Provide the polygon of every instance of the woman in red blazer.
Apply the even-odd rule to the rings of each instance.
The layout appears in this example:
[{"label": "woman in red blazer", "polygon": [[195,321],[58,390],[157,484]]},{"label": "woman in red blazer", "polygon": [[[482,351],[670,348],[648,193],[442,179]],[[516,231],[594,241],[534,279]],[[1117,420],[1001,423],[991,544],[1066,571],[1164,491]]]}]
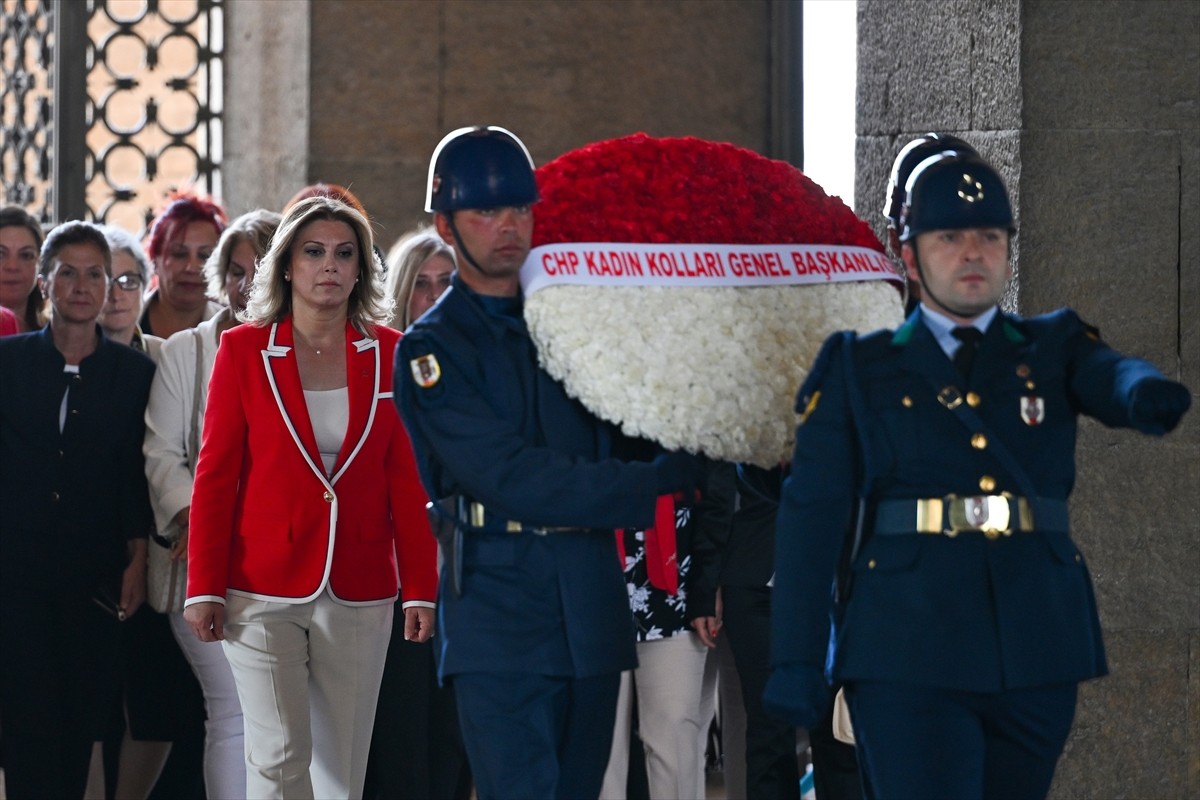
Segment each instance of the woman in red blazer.
[{"label": "woman in red blazer", "polygon": [[432,635],[436,584],[436,545],[429,530],[411,446],[391,400],[393,352],[400,334],[379,324],[389,311],[367,219],[340,201],[317,196],[296,205],[285,216],[255,276],[245,324],[224,333],[212,374],[190,512],[188,595],[184,616],[202,641],[223,640],[245,714],[248,797],[356,797],[361,793],[378,691],[390,634],[393,603],[400,588],[407,640],[425,641]]}]

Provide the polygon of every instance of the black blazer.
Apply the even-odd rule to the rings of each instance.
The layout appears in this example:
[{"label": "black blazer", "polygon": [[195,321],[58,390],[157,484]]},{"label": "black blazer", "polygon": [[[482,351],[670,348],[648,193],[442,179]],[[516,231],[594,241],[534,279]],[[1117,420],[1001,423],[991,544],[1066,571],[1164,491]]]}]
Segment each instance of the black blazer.
[{"label": "black blazer", "polygon": [[[49,325],[40,331],[0,339],[0,593],[27,589],[93,593],[102,583],[110,590],[119,589],[120,576],[127,562],[126,540],[146,536],[153,526],[143,462],[144,412],[155,365],[146,356],[101,336],[96,351],[81,362],[77,376],[64,374],[64,359],[54,346]],[[66,421],[60,433],[59,422],[63,398],[68,386]]]}]

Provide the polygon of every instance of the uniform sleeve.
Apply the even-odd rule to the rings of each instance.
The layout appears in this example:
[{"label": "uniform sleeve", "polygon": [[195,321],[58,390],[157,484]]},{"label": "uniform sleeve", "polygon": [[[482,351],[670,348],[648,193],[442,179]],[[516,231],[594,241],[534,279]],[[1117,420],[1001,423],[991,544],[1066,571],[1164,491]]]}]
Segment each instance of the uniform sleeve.
[{"label": "uniform sleeve", "polygon": [[1087,325],[1070,310],[1062,310],[1056,320],[1063,333],[1069,372],[1068,378],[1070,395],[1078,410],[1096,419],[1109,427],[1132,427],[1147,433],[1162,435],[1163,429],[1137,416],[1135,404],[1138,384],[1146,380],[1176,382],[1170,381],[1155,367],[1143,359],[1122,355],[1102,341],[1097,330]]},{"label": "uniform sleeve", "polygon": [[194,364],[195,351],[188,347],[194,340],[190,330],[165,342],[161,354],[158,369],[153,380],[145,416],[146,431],[144,443],[145,467],[157,529],[160,533],[167,533],[176,514],[191,504],[192,476],[187,463],[187,447],[193,390],[194,370],[183,366]]},{"label": "uniform sleeve", "polygon": [[238,491],[247,444],[248,427],[241,387],[235,346],[221,346],[217,351],[206,404],[202,443],[196,470],[189,521],[188,560],[188,603],[206,600],[223,602],[228,584],[228,568]]},{"label": "uniform sleeve", "polygon": [[437,549],[425,508],[427,497],[422,488],[410,442],[404,428],[397,418],[394,433],[385,458],[385,468],[388,479],[389,503],[394,533],[403,607],[413,604],[434,605],[437,594]]},{"label": "uniform sleeve", "polygon": [[840,348],[848,345],[830,341],[818,363],[801,389],[796,408],[804,419],[798,427],[790,476],[784,481],[776,524],[775,581],[772,596],[771,643],[773,668],[790,664],[825,665],[830,632],[831,591],[838,561],[857,501],[855,455],[857,447]]},{"label": "uniform sleeve", "polygon": [[[410,332],[400,343],[395,371],[395,395],[432,495],[439,491],[432,475],[432,463],[452,477],[454,484],[477,501],[527,525],[602,528],[645,528],[653,525],[658,479],[653,463],[629,463],[611,459],[593,461],[568,455],[546,446],[530,446],[511,422],[498,414],[454,363],[423,332]],[[426,356],[434,357],[440,374],[432,385],[418,386],[411,363]]]}]

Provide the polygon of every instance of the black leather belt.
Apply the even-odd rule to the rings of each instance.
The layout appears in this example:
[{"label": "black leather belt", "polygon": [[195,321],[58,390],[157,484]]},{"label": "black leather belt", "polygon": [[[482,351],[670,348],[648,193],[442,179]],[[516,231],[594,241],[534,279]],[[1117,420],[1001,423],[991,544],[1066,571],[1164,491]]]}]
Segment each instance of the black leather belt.
[{"label": "black leather belt", "polygon": [[951,494],[944,497],[882,501],[875,509],[874,532],[879,535],[936,534],[953,537],[966,532],[980,532],[990,539],[1010,535],[1014,532],[1051,531],[1068,532],[1069,515],[1066,501],[1041,498],[1026,498],[1003,493],[998,495],[960,496]]}]

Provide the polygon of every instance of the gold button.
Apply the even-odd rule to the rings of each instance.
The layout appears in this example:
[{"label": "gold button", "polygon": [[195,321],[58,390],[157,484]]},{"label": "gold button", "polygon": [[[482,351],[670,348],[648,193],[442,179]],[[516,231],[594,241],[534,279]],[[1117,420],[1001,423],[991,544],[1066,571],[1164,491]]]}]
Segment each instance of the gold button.
[{"label": "gold button", "polygon": [[993,492],[996,486],[996,482],[994,478],[990,476],[984,475],[979,479],[979,486],[981,490],[986,493],[990,493]]},{"label": "gold button", "polygon": [[868,562],[868,566],[871,570],[875,568],[877,564],[876,560],[872,559]]},{"label": "gold button", "polygon": [[971,445],[976,449],[982,450],[986,448],[988,443],[986,436],[981,433],[976,433],[971,438]]},{"label": "gold button", "polygon": [[902,398],[901,402],[904,407],[909,408],[913,407],[913,401],[911,397],[906,395]]},{"label": "gold button", "polygon": [[333,493],[327,490],[323,493],[323,499],[328,503],[332,503],[334,499]]},{"label": "gold button", "polygon": [[1031,374],[1031,370],[1029,366],[1024,364],[1020,364],[1016,369],[1017,376],[1023,378],[1027,378]]},{"label": "gold button", "polygon": [[1034,382],[1030,380],[1031,381],[1026,381],[1025,386],[1027,390],[1031,390],[1031,391],[1035,389],[1035,384]]},{"label": "gold button", "polygon": [[968,392],[966,396],[966,401],[969,406],[973,408],[978,407],[981,403],[981,398],[976,392]]}]

